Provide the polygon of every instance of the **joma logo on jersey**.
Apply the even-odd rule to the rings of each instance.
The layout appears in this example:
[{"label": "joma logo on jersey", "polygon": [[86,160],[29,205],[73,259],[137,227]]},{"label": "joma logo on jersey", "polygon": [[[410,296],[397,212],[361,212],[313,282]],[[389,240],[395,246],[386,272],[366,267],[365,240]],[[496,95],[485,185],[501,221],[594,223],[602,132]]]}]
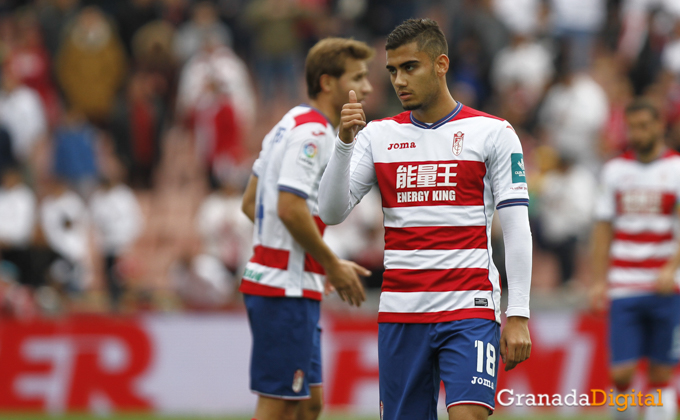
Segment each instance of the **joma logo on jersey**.
[{"label": "joma logo on jersey", "polygon": [[392,143],[388,146],[387,150],[399,149],[403,149],[416,148],[416,144],[413,142],[403,142],[401,143]]}]

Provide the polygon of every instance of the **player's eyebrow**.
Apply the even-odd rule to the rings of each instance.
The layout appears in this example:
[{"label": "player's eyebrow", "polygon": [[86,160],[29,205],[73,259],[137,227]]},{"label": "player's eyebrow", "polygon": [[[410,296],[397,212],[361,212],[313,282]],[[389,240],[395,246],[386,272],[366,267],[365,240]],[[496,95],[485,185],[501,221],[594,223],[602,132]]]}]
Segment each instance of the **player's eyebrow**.
[{"label": "player's eyebrow", "polygon": [[[415,64],[419,63],[419,60],[410,60],[400,64],[399,65],[398,67],[403,68],[407,67],[406,66]],[[395,68],[395,67],[391,65],[387,65],[386,68],[389,70]]]}]

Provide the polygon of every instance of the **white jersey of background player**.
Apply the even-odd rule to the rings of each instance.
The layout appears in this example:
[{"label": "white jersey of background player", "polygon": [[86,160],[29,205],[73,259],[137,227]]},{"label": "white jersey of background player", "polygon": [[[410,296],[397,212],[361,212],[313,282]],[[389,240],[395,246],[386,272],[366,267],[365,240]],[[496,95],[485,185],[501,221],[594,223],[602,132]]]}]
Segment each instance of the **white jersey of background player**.
[{"label": "white jersey of background player", "polygon": [[324,274],[342,299],[358,306],[365,298],[358,274],[369,275],[367,270],[351,262],[338,259],[322,240],[323,225],[314,220],[317,210],[316,195],[321,174],[327,164],[342,106],[350,89],[358,90],[362,97],[372,92],[367,77],[367,62],[375,52],[363,42],[339,38],[328,38],[317,43],[308,53],[305,70],[310,105],[298,106],[289,111],[265,138],[260,156],[256,162],[243,199],[243,211],[256,224],[254,235],[254,254],[245,269],[240,290],[243,294],[253,339],[250,374],[251,390],[259,396],[254,418],[258,420],[315,420],[319,415],[322,405],[322,369],[319,320],[319,302],[322,298]]}]

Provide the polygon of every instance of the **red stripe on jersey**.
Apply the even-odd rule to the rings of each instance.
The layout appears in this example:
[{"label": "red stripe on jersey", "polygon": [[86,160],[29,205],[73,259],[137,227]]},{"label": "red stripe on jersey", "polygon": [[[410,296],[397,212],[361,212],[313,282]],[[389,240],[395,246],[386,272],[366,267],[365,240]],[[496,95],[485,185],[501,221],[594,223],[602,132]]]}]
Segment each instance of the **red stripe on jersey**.
[{"label": "red stripe on jersey", "polygon": [[307,272],[323,275],[325,275],[325,271],[321,264],[316,261],[311,255],[306,253],[305,256],[304,267],[304,271]]},{"label": "red stripe on jersey", "polygon": [[[266,285],[254,282],[242,278],[241,286],[239,287],[239,291],[244,294],[269,297],[286,297],[285,289]],[[303,289],[302,293],[302,297],[322,301],[322,293],[315,291]]]},{"label": "red stripe on jersey", "polygon": [[312,108],[309,112],[299,115],[294,118],[295,122],[295,127],[308,123],[318,123],[326,126],[328,122],[326,118],[317,111]]},{"label": "red stripe on jersey", "polygon": [[615,195],[616,205],[616,211],[618,215],[629,214],[656,214],[669,215],[673,214],[675,208],[677,203],[677,196],[673,193],[650,190],[626,190],[624,191],[617,191]]},{"label": "red stripe on jersey", "polygon": [[283,270],[287,270],[289,256],[289,252],[290,251],[266,247],[261,245],[254,246],[254,255],[249,261],[264,266]]},{"label": "red stripe on jersey", "polygon": [[326,225],[321,219],[319,216],[314,216],[314,220],[318,228],[321,235],[323,236],[326,226]]},{"label": "red stripe on jersey", "polygon": [[397,207],[455,205],[467,206],[484,205],[484,177],[486,173],[486,167],[484,162],[474,161],[450,160],[452,161],[429,161],[378,163],[374,164],[382,198],[383,207],[392,208]]},{"label": "red stripe on jersey", "polygon": [[[263,266],[284,270],[287,270],[290,252],[286,250],[271,248],[260,245],[254,247],[254,255],[249,261]],[[304,271],[317,274],[325,275],[325,272],[322,266],[308,254],[305,254],[304,267]]]},{"label": "red stripe on jersey", "polygon": [[629,241],[647,243],[653,243],[670,241],[674,239],[674,235],[673,232],[659,233],[652,232],[630,233],[625,232],[618,230],[614,234],[614,240]]},{"label": "red stripe on jersey", "polygon": [[240,293],[255,295],[259,296],[276,297],[285,297],[285,291],[284,289],[261,284],[244,279],[242,279],[239,289]]},{"label": "red stripe on jersey", "polygon": [[657,269],[662,267],[668,262],[668,258],[663,259],[649,259],[637,261],[626,260],[620,259],[615,259],[611,261],[611,267],[623,268],[644,269]]},{"label": "red stripe on jersey", "polygon": [[504,121],[504,119],[482,112],[464,105],[461,110],[451,121],[455,121],[468,118],[475,117],[484,117]]},{"label": "red stripe on jersey", "polygon": [[382,291],[389,292],[441,292],[456,291],[477,290],[492,291],[493,287],[488,277],[488,270],[479,268],[458,268],[460,269],[422,270],[389,269],[384,272],[383,276]]},{"label": "red stripe on jersey", "polygon": [[468,308],[451,311],[446,311],[426,313],[407,313],[385,312],[379,312],[378,317],[378,323],[433,323],[446,322],[464,319],[484,319],[496,321],[494,309],[488,308],[483,309],[475,308]]},{"label": "red stripe on jersey", "polygon": [[380,121],[384,121],[389,120],[394,121],[400,124],[410,124],[411,122],[410,117],[411,111],[406,111],[401,113],[394,116],[381,119],[373,120],[370,122],[374,123]]},{"label": "red stripe on jersey", "polygon": [[440,226],[438,227],[419,227],[399,228],[385,227],[385,250],[404,250],[427,249],[453,250],[456,249],[487,249],[486,226]]}]

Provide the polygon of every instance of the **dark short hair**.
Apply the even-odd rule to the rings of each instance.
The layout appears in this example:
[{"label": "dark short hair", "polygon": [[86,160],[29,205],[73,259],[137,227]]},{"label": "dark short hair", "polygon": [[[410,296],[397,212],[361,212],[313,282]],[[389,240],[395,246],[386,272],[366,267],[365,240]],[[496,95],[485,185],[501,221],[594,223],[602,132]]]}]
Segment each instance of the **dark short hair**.
[{"label": "dark short hair", "polygon": [[358,60],[370,60],[375,54],[375,50],[363,42],[352,39],[330,37],[320,41],[311,48],[307,56],[305,64],[305,72],[308,95],[310,99],[315,99],[321,91],[320,77],[325,74],[338,78],[344,74],[345,70],[345,66],[347,58],[352,58]]},{"label": "dark short hair", "polygon": [[448,45],[445,36],[438,25],[434,20],[424,18],[422,19],[408,19],[399,25],[388,35],[385,48],[388,50],[396,49],[406,44],[413,42],[417,42],[418,50],[426,52],[433,60],[443,54],[448,56]]},{"label": "dark short hair", "polygon": [[653,103],[646,99],[642,98],[638,98],[625,107],[625,113],[627,115],[636,112],[642,111],[646,111],[650,113],[655,120],[660,119],[660,113],[657,107]]}]

